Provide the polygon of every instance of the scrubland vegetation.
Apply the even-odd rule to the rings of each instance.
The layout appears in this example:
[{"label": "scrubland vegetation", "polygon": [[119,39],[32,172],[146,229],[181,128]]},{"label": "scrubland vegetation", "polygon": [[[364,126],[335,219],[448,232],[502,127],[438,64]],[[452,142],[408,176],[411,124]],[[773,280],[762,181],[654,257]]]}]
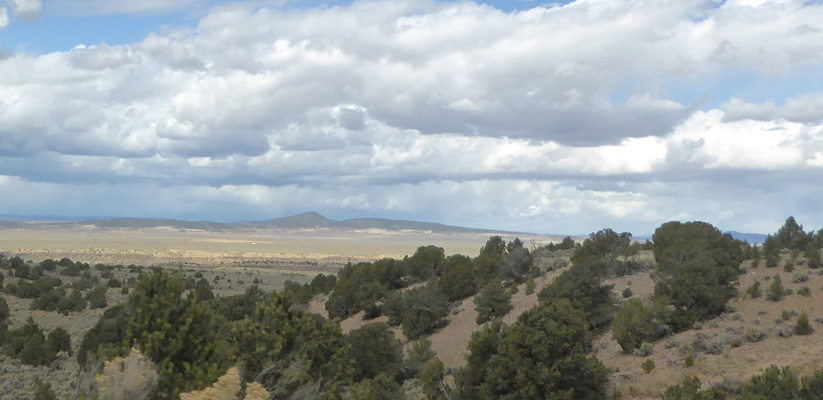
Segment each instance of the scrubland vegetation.
[{"label": "scrubland vegetation", "polygon": [[[208,280],[201,271],[83,264],[66,259],[31,263],[17,257],[0,259],[0,342],[5,363],[73,371],[72,383],[59,387],[40,379],[18,392],[6,387],[0,397],[115,399],[198,399],[202,398],[289,399],[626,399],[639,396],[616,383],[620,370],[606,362],[598,343],[613,339],[625,356],[638,360],[637,365],[648,377],[671,367],[654,353],[661,348],[676,348],[686,332],[698,331],[682,350],[682,369],[694,368],[704,354],[723,354],[730,348],[763,341],[770,337],[816,336],[815,321],[805,309],[784,311],[774,331],[752,327],[732,338],[707,337],[698,330],[733,311],[731,302],[742,298],[779,304],[789,297],[812,298],[819,293],[808,286],[810,272],[819,269],[823,230],[807,234],[792,217],[760,247],[742,243],[704,222],[665,222],[645,244],[633,240],[630,234],[605,229],[576,244],[571,238],[542,247],[492,236],[474,257],[446,254],[442,248],[424,245],[408,257],[345,265],[337,275],[316,275],[309,283],[286,282],[282,290],[264,292],[246,275],[242,294],[215,296],[214,285],[227,277],[217,274]],[[793,369],[775,366],[736,384],[712,385],[690,375],[653,394],[668,400],[705,399],[820,399],[823,393],[823,371],[804,371],[808,376],[799,377]],[[445,327],[469,298],[477,315],[465,362],[460,368],[446,368],[427,338]],[[78,333],[70,327],[40,327],[33,318],[13,317],[8,300],[39,312],[72,316],[93,313],[98,316],[90,328]],[[513,308],[512,295],[521,290],[538,298],[536,305],[504,323]],[[646,293],[612,282],[628,282],[643,274],[652,276],[654,289]],[[740,278],[747,270],[768,272],[741,290]],[[340,322],[360,315],[365,322],[345,332]],[[310,312],[310,303],[322,304],[327,316]],[[556,277],[540,287],[534,283],[551,271]],[[786,287],[780,272],[798,286],[796,292]]]}]

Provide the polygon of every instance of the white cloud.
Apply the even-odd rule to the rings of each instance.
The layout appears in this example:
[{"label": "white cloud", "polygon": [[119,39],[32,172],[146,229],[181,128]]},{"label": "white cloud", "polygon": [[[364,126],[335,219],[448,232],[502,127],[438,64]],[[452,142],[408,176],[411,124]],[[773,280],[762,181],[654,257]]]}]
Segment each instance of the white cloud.
[{"label": "white cloud", "polygon": [[0,30],[4,29],[9,26],[10,21],[7,8],[3,7],[0,7]]},{"label": "white cloud", "polygon": [[[601,221],[628,220],[640,228],[669,217],[715,218],[741,225],[753,214],[736,211],[736,193],[788,191],[823,164],[822,94],[796,92],[789,100],[754,103],[720,92],[722,107],[700,111],[667,91],[669,79],[705,84],[718,76],[743,70],[757,74],[792,74],[795,67],[823,68],[823,4],[796,2],[732,2],[631,0],[618,2],[581,0],[565,5],[507,13],[474,2],[392,1],[361,1],[338,7],[280,9],[247,2],[226,4],[207,10],[194,28],[163,30],[131,45],[91,44],[45,55],[14,54],[0,61],[0,171],[14,177],[10,183],[42,194],[79,195],[80,187],[102,191],[119,181],[171,203],[167,216],[233,208],[212,206],[234,204],[264,217],[311,208],[358,210],[395,216],[476,225],[555,231],[537,225],[561,221],[566,232],[583,232]],[[92,14],[165,12],[202,3],[194,0],[159,2],[68,0],[56,11]],[[20,212],[45,203],[21,194],[6,203]],[[135,189],[121,188],[109,198],[126,210]],[[58,210],[86,214],[79,200]],[[797,191],[795,195],[808,200],[823,193]],[[183,202],[202,195],[188,210]],[[104,213],[123,215],[113,207]],[[134,212],[154,212],[141,206]]]},{"label": "white cloud", "polygon": [[28,21],[35,20],[40,17],[42,10],[42,0],[9,0],[15,17]]}]

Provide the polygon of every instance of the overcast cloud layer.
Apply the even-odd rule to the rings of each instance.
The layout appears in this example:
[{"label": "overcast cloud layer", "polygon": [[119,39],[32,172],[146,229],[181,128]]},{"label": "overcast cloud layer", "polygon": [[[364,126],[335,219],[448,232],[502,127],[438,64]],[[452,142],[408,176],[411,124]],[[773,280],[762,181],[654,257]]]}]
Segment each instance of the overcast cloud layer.
[{"label": "overcast cloud layer", "polygon": [[[646,234],[667,220],[705,220],[725,229],[772,233],[790,213],[808,228],[823,227],[823,82],[823,4],[798,0],[665,1],[661,0],[587,0],[508,13],[477,3],[398,0],[315,8],[267,8],[253,2],[223,4],[208,9],[193,27],[168,27],[128,45],[107,45],[104,31],[99,42],[79,44],[69,51],[38,54],[0,49],[0,206],[4,214],[161,217],[226,221],[264,219],[313,210],[335,218],[375,216],[544,233],[585,233],[606,227]],[[0,1],[0,29],[17,19],[30,21],[45,11],[37,0]],[[150,12],[152,2],[123,2],[121,9],[107,12]],[[157,7],[203,7],[203,1],[158,2]],[[72,0],[78,7],[94,0]]]}]

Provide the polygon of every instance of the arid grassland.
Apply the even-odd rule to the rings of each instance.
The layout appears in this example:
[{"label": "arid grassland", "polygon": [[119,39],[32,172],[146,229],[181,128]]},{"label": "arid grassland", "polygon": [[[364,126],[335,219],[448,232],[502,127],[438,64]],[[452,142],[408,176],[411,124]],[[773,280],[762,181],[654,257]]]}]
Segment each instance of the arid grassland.
[{"label": "arid grassland", "polygon": [[[368,261],[388,257],[400,258],[413,253],[418,246],[431,244],[444,248],[447,254],[474,254],[489,237],[489,233],[440,233],[420,231],[395,231],[374,229],[354,231],[345,231],[317,228],[293,230],[210,231],[161,227],[128,229],[104,228],[91,225],[63,227],[51,224],[31,223],[28,227],[0,229],[0,251],[38,262],[48,258],[59,260],[64,257],[91,263],[202,267],[250,266],[295,271],[318,272],[333,272],[348,262]],[[518,235],[524,240],[541,244],[557,238],[537,235]],[[502,235],[510,240],[513,235]]]},{"label": "arid grassland", "polygon": [[[630,234],[604,229],[585,238],[514,237],[403,232],[302,232],[267,236],[260,232],[230,232],[90,229],[77,236],[78,231],[50,233],[60,247],[49,248],[33,239],[30,253],[7,253],[0,261],[3,276],[0,309],[0,398],[47,399],[200,398],[381,399],[664,399],[819,400],[823,383],[823,266],[820,259],[821,232],[806,232],[791,218],[759,247],[739,241],[704,222],[666,223],[655,231],[654,241],[634,241]],[[130,242],[160,268],[127,264]],[[32,233],[8,232],[2,243],[21,243]],[[342,258],[338,263],[297,264],[317,256]],[[186,258],[164,262],[170,251],[191,255],[207,253],[202,259]],[[106,265],[97,257],[122,251],[120,263]],[[277,252],[292,241],[302,242],[298,252]],[[279,265],[267,262],[266,254],[280,254]],[[103,246],[83,248],[88,240]],[[446,249],[466,249],[466,256]],[[330,253],[346,247],[347,254]]]}]

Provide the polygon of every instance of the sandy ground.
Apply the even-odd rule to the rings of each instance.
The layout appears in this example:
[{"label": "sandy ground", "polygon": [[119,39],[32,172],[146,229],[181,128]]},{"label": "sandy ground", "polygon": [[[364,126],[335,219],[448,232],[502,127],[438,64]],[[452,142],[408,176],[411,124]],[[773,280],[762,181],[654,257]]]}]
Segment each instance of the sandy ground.
[{"label": "sandy ground", "polygon": [[[655,362],[655,369],[649,374],[644,373],[639,366],[646,358],[623,353],[609,332],[595,341],[596,354],[606,366],[613,369],[612,380],[625,398],[638,399],[656,399],[666,387],[677,384],[687,377],[696,376],[706,385],[716,384],[741,385],[770,365],[790,366],[801,376],[823,368],[823,324],[814,320],[823,317],[823,278],[818,271],[811,271],[804,266],[799,266],[795,272],[783,272],[782,261],[779,268],[768,269],[763,266],[749,270],[741,276],[739,297],[729,303],[731,311],[715,319],[703,323],[699,327],[661,340],[654,344],[654,354],[650,356]],[[707,342],[737,338],[743,338],[739,347],[728,346],[721,354],[699,353],[693,367],[685,367],[685,356],[688,352],[687,348],[698,334],[705,335]],[[811,324],[818,331],[808,336],[779,337],[778,331],[782,328],[792,327],[797,319],[796,315],[787,321],[782,321],[781,314],[783,310],[808,313]],[[764,298],[772,281],[764,278],[780,275],[785,288],[795,290],[793,294],[778,302],[769,301]],[[646,274],[621,279],[630,279],[635,296],[646,299],[653,289],[653,284]],[[764,296],[756,299],[745,298],[745,291],[755,280],[759,280]],[[744,334],[751,329],[762,330],[767,336],[765,340],[753,343],[746,340]],[[792,283],[794,274],[808,274],[809,280],[805,282]],[[811,288],[812,297],[804,297],[797,294],[798,289],[804,286]],[[619,293],[623,288],[618,284],[614,290]]]}]

